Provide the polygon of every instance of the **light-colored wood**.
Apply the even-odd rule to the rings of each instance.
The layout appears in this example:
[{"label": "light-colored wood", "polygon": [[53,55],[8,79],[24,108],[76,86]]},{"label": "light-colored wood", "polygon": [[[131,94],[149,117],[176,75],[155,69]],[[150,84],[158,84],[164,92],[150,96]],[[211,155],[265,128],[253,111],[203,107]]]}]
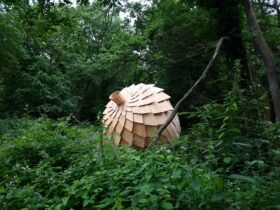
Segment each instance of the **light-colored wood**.
[{"label": "light-colored wood", "polygon": [[146,138],[147,136],[145,128],[145,125],[144,124],[134,123],[133,128],[133,133],[139,136]]},{"label": "light-colored wood", "polygon": [[152,111],[151,107],[146,105],[138,107],[141,109],[142,114],[145,114],[153,112]]},{"label": "light-colored wood", "polygon": [[169,100],[171,97],[163,92],[161,92],[155,95],[155,99],[153,99],[157,102],[166,101],[164,100]]},{"label": "light-colored wood", "polygon": [[165,123],[166,119],[166,118],[164,113],[157,113],[159,114],[155,114],[154,116],[156,120],[156,122],[159,124],[157,125],[161,125]]},{"label": "light-colored wood", "polygon": [[132,145],[133,139],[133,133],[125,129],[124,129],[121,135],[122,136],[122,140],[123,139],[130,145]]},{"label": "light-colored wood", "polygon": [[131,132],[132,132],[133,128],[133,122],[127,119],[126,118],[125,124],[125,128]]},{"label": "light-colored wood", "polygon": [[153,103],[150,107],[151,110],[153,114],[164,113],[162,112],[166,111],[160,104],[155,102],[156,103]]},{"label": "light-colored wood", "polygon": [[143,116],[140,114],[133,113],[135,114],[133,114],[134,122],[143,124],[144,120],[143,122]]},{"label": "light-colored wood", "polygon": [[145,129],[146,127],[146,133],[147,137],[154,137],[155,134],[157,130],[157,127],[153,126],[147,126],[146,124]]},{"label": "light-colored wood", "polygon": [[133,114],[132,112],[127,111],[126,116],[126,118],[133,122],[134,121]]},{"label": "light-colored wood", "polygon": [[152,113],[147,113],[149,114],[144,114],[143,116],[145,126],[146,125],[155,126],[159,125],[158,124],[155,117]]},{"label": "light-colored wood", "polygon": [[115,129],[116,133],[121,134],[124,127],[124,123],[123,125],[119,120],[118,124],[117,124]]},{"label": "light-colored wood", "polygon": [[112,123],[111,123],[109,128],[110,132],[110,133],[114,132],[115,127],[118,122],[118,120],[117,119],[113,119]]},{"label": "light-colored wood", "polygon": [[123,105],[121,104],[125,103],[125,99],[123,95],[122,95],[120,91],[116,91],[112,93],[109,98],[110,99],[118,105]]},{"label": "light-colored wood", "polygon": [[[156,134],[159,127],[165,123],[173,108],[169,101],[170,96],[164,93],[163,89],[156,87],[152,84],[146,85],[141,83],[137,85],[132,85],[114,93],[110,96],[111,100],[107,105],[103,113],[103,119],[102,121],[107,129],[106,130],[105,134],[114,139],[115,144],[124,144],[138,148],[145,148]],[[172,122],[161,135],[160,139],[160,143],[169,143],[173,142],[175,138],[179,137],[181,129],[178,116],[176,116]]]},{"label": "light-colored wood", "polygon": [[121,139],[121,135],[119,134],[115,134],[114,139],[116,145],[120,144]]},{"label": "light-colored wood", "polygon": [[146,139],[137,135],[134,135],[133,140],[133,146],[137,147],[138,148],[144,148],[145,147]]},{"label": "light-colored wood", "polygon": [[111,123],[113,120],[114,119],[109,117],[105,122],[105,125],[108,127]]},{"label": "light-colored wood", "polygon": [[142,114],[141,108],[140,108],[137,106],[133,107],[132,108],[132,112],[138,114]]},{"label": "light-colored wood", "polygon": [[121,115],[122,111],[123,108],[121,106],[118,110],[116,115],[115,118],[119,119]]}]

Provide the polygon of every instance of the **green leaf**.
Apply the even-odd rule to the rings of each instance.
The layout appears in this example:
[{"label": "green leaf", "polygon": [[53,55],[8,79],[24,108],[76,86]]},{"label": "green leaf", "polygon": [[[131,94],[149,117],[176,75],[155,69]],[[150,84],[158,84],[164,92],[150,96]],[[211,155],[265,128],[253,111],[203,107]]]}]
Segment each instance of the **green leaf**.
[{"label": "green leaf", "polygon": [[211,200],[212,202],[216,202],[222,200],[224,197],[224,193],[222,192],[218,192],[220,193],[216,193],[212,195]]},{"label": "green leaf", "polygon": [[145,198],[141,198],[137,201],[140,202],[138,203],[145,204],[149,203],[149,200]]},{"label": "green leaf", "polygon": [[160,206],[161,208],[166,210],[173,209],[173,204],[169,202],[165,201],[161,201],[160,204]]},{"label": "green leaf", "polygon": [[97,205],[94,206],[97,208],[103,208],[107,207],[115,202],[114,201],[113,199],[105,199],[104,201]]},{"label": "green leaf", "polygon": [[237,174],[232,174],[228,177],[232,179],[242,180],[250,182],[254,182],[255,180],[252,178],[248,176],[241,175]]},{"label": "green leaf", "polygon": [[223,162],[229,164],[231,161],[231,157],[225,157],[223,160]]},{"label": "green leaf", "polygon": [[150,193],[153,189],[152,188],[149,184],[145,184],[140,187],[140,191],[141,191],[145,194],[150,194]]},{"label": "green leaf", "polygon": [[200,181],[198,180],[194,180],[196,181],[191,182],[191,184],[190,184],[193,190],[198,191],[196,192],[200,191],[201,185]]},{"label": "green leaf", "polygon": [[221,178],[223,177],[217,176],[215,177],[214,178],[214,183],[217,189],[222,190],[224,186],[224,180]]},{"label": "green leaf", "polygon": [[219,134],[218,139],[221,139],[225,134],[225,132],[221,132],[223,133]]}]

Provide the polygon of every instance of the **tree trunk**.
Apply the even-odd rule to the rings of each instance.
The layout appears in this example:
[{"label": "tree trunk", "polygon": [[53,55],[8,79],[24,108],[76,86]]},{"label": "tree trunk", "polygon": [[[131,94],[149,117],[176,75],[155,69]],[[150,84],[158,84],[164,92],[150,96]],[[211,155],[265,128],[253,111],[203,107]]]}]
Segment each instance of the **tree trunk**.
[{"label": "tree trunk", "polygon": [[257,22],[251,5],[250,0],[243,0],[243,3],[247,19],[248,24],[253,33],[253,41],[256,47],[259,50],[264,62],[267,69],[267,77],[271,94],[276,120],[278,122],[280,122],[280,87],[279,89],[277,70],[276,64],[271,51],[270,50],[264,38],[261,30]]}]

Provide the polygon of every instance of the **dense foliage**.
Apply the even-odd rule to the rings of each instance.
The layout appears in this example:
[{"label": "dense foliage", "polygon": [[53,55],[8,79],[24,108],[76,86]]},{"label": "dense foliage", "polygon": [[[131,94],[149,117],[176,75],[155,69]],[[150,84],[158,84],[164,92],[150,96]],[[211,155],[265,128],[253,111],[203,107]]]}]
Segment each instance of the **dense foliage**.
[{"label": "dense foliage", "polygon": [[[94,121],[106,102],[109,94],[114,90],[139,82],[155,83],[164,88],[172,97],[173,102],[177,101],[194,82],[199,76],[209,59],[216,41],[222,36],[228,36],[232,39],[226,46],[217,63],[209,75],[209,82],[185,105],[185,109],[221,99],[225,93],[229,91],[234,75],[232,71],[235,61],[239,60],[241,64],[241,80],[244,89],[252,82],[256,83],[263,88],[256,89],[260,97],[267,96],[268,85],[266,81],[265,68],[259,55],[248,41],[251,35],[246,23],[240,1],[182,1],[164,0],[139,3],[112,1],[78,1],[78,4],[71,6],[70,1],[62,1],[56,4],[51,1],[36,1],[32,4],[28,1],[1,1],[0,14],[0,38],[1,42],[0,53],[0,109],[2,117],[27,113],[34,116],[45,114],[53,118],[74,114],[77,119]],[[280,20],[278,11],[260,3],[256,5],[256,14],[260,15],[261,25],[268,43],[275,55],[279,59],[278,35],[280,30],[276,27]],[[270,106],[268,101],[265,106]]]},{"label": "dense foliage", "polygon": [[[219,154],[225,151],[210,149],[216,144],[215,139],[208,138],[209,142],[200,142],[203,138],[198,125],[190,134],[182,137],[178,144],[169,147],[163,146],[158,146],[145,151],[137,151],[133,149],[113,146],[101,133],[102,129],[85,124],[77,126],[70,126],[68,122],[60,120],[56,122],[48,119],[41,118],[37,120],[26,119],[14,120],[14,124],[18,124],[17,135],[7,138],[10,129],[7,129],[0,145],[0,209],[7,209],[101,209],[195,209],[253,209],[258,206],[262,209],[279,209],[278,201],[280,190],[279,168],[276,163],[280,159],[279,150],[274,149],[261,155],[262,148],[258,148],[267,144],[269,150],[273,145],[276,137],[267,134],[269,128],[263,125],[262,139],[253,139],[247,144],[234,139],[234,148],[227,147],[232,153],[243,153],[243,157],[239,156],[232,157]],[[242,174],[234,173],[237,161],[244,161]],[[251,153],[253,149],[258,149],[259,154]],[[199,143],[204,143],[203,152],[202,147],[198,148]],[[200,127],[206,124],[200,122]],[[24,130],[25,124],[30,124]],[[262,175],[270,171],[266,176]]]},{"label": "dense foliage", "polygon": [[[222,0],[149,0],[141,2],[113,0],[92,1],[84,0],[73,1],[65,0],[56,1],[46,0],[0,0],[0,209],[116,209],[225,209],[229,210],[250,209],[280,209],[280,166],[280,123],[276,124],[267,77],[267,69],[260,54],[253,45],[251,41],[255,34],[247,24],[241,0],[226,1]],[[182,136],[172,145],[159,145],[155,142],[142,151],[112,145],[112,140],[103,135],[104,128],[99,121],[109,95],[114,91],[135,83],[154,83],[172,96],[172,102],[177,102],[199,77],[212,55],[217,41],[222,36],[229,37],[219,54],[218,58],[208,73],[206,81],[188,100],[178,112],[182,127]],[[274,56],[278,67],[280,63],[280,8],[280,1],[253,0],[252,5],[266,41]]]}]

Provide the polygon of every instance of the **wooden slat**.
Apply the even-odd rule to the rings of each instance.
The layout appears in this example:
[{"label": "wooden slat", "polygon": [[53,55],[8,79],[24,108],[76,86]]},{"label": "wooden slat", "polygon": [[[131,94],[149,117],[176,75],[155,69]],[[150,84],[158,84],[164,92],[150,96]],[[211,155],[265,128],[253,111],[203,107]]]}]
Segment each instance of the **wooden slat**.
[{"label": "wooden slat", "polygon": [[156,102],[161,102],[162,101],[169,100],[171,97],[163,92],[159,92],[161,93],[155,94],[154,99]]},{"label": "wooden slat", "polygon": [[126,112],[125,107],[122,111],[122,116],[126,116]]},{"label": "wooden slat", "polygon": [[175,132],[175,137],[178,138],[180,134],[179,130],[178,130],[176,125],[175,124],[173,120],[170,124],[172,129],[173,129],[174,134]]},{"label": "wooden slat", "polygon": [[126,107],[126,111],[132,112],[132,108],[130,107]]},{"label": "wooden slat", "polygon": [[109,117],[108,115],[104,115],[102,121],[104,124],[105,122]]},{"label": "wooden slat", "polygon": [[150,104],[150,106],[149,106],[153,114],[156,114],[161,113],[165,111],[159,103],[155,102],[155,103]]},{"label": "wooden slat", "polygon": [[134,122],[138,123],[142,123],[143,125],[144,120],[143,122],[143,118],[141,114],[138,114],[134,113],[133,116]]},{"label": "wooden slat", "polygon": [[110,116],[110,117],[115,118],[116,115],[118,111],[118,109],[115,109],[111,115]]},{"label": "wooden slat", "polygon": [[168,131],[172,139],[176,137],[177,135],[176,136],[177,131],[173,129],[172,124],[171,122],[167,128],[166,128]]},{"label": "wooden slat", "polygon": [[136,94],[137,94],[140,89],[142,85],[143,84],[140,84],[136,85],[133,91],[132,93],[131,91],[131,97],[132,97]]},{"label": "wooden slat", "polygon": [[156,87],[153,87],[153,92],[156,94],[161,92],[165,90],[164,89]]},{"label": "wooden slat", "polygon": [[114,139],[115,144],[118,145],[120,144],[121,139],[121,135],[117,134],[115,134]]},{"label": "wooden slat", "polygon": [[159,113],[154,115],[156,121],[158,125],[162,125],[166,122],[167,118],[166,118],[164,113]]},{"label": "wooden slat", "polygon": [[170,111],[174,109],[173,108],[169,101],[162,101],[164,102],[160,102],[159,105],[161,106],[162,110],[166,111]]},{"label": "wooden slat", "polygon": [[133,128],[133,122],[129,121],[131,120],[126,119],[125,122],[125,128],[131,132],[132,132]]},{"label": "wooden slat", "polygon": [[152,113],[150,112],[152,111],[150,107],[150,106],[145,105],[143,106],[138,107],[141,109],[142,114]]},{"label": "wooden slat", "polygon": [[149,113],[148,114],[144,114],[143,117],[145,126],[146,125],[157,126],[158,124],[153,114]]},{"label": "wooden slat", "polygon": [[124,123],[123,125],[119,120],[115,128],[116,133],[121,134],[122,131],[124,127]]},{"label": "wooden slat", "polygon": [[134,135],[133,140],[134,138],[133,142],[133,146],[140,148],[144,148],[145,146],[146,139],[137,135]]},{"label": "wooden slat", "polygon": [[105,114],[108,115],[110,117],[112,117],[116,110],[114,109],[112,109],[109,113]]},{"label": "wooden slat", "polygon": [[117,119],[113,119],[113,120],[109,127],[108,128],[110,132],[110,133],[114,132],[115,127],[118,122],[118,120]]},{"label": "wooden slat", "polygon": [[123,139],[130,145],[132,145],[133,139],[133,134],[129,131],[125,129],[124,129],[121,135],[122,139]]},{"label": "wooden slat", "polygon": [[103,111],[103,115],[107,113],[112,110],[112,107],[109,107],[107,108]]},{"label": "wooden slat", "polygon": [[137,135],[145,138],[147,136],[145,128],[145,125],[137,123],[134,123],[133,128],[133,134],[137,134]]},{"label": "wooden slat", "polygon": [[135,86],[134,84],[128,87],[129,96],[131,97],[133,93]]},{"label": "wooden slat", "polygon": [[126,118],[132,122],[134,121],[133,114],[132,112],[128,112],[127,110],[126,114]]},{"label": "wooden slat", "polygon": [[148,97],[148,98],[140,100],[137,104],[139,106],[149,105],[153,103],[154,101],[153,97]]},{"label": "wooden slat", "polygon": [[154,94],[150,89],[147,89],[140,97],[139,95],[139,99],[143,100],[149,97]]},{"label": "wooden slat", "polygon": [[137,106],[136,107],[132,107],[132,112],[138,114],[142,114],[141,108]]},{"label": "wooden slat", "polygon": [[114,104],[116,104],[112,101],[111,101],[105,106],[108,107],[113,107]]},{"label": "wooden slat", "polygon": [[145,126],[146,132],[147,137],[155,137],[157,131],[157,127],[153,126],[146,126],[148,125]]},{"label": "wooden slat", "polygon": [[163,138],[159,138],[163,140],[163,143],[169,143],[170,141],[171,138],[172,140],[172,136],[170,134],[167,130],[166,128],[162,133]]},{"label": "wooden slat", "polygon": [[105,125],[107,125],[107,127],[110,125],[113,120],[114,119],[109,117],[108,120],[105,121]]}]

